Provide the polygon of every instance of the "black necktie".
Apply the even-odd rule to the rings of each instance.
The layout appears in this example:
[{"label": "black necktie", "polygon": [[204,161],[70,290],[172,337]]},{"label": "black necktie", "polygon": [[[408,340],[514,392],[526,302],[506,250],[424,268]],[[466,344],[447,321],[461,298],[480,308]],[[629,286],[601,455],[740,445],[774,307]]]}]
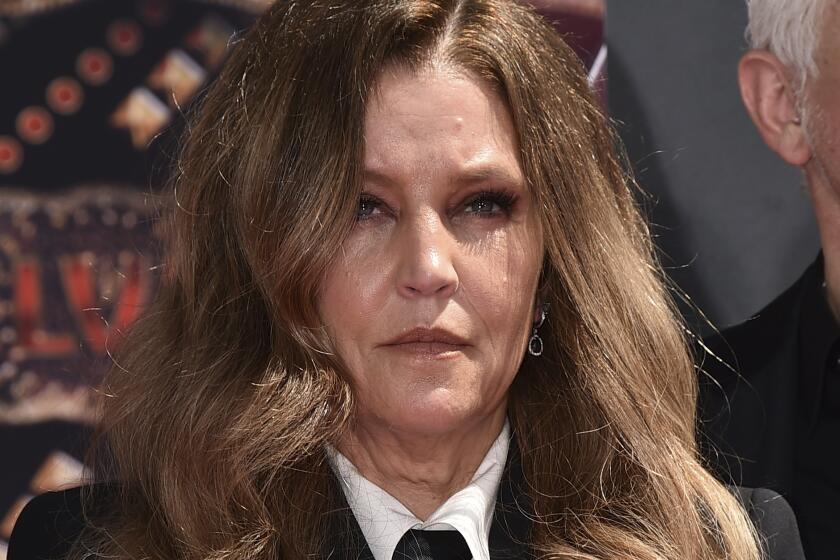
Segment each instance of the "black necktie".
[{"label": "black necktie", "polygon": [[462,535],[457,530],[436,531],[411,529],[406,532],[398,543],[393,556],[393,560],[469,560],[473,557]]}]

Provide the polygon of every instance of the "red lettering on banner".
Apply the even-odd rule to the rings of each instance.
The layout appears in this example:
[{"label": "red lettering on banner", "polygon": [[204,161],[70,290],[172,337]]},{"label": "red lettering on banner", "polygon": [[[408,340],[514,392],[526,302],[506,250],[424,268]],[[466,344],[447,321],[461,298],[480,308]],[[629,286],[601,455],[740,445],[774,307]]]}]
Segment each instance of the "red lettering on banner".
[{"label": "red lettering on banner", "polygon": [[85,341],[95,352],[104,353],[108,347],[108,335],[121,332],[133,322],[141,312],[147,285],[146,270],[140,257],[123,258],[118,272],[121,279],[121,289],[112,309],[110,321],[103,317],[101,311],[97,306],[100,296],[91,266],[90,258],[83,254],[61,257],[59,268],[68,306],[82,329]]},{"label": "red lettering on banner", "polygon": [[41,276],[41,269],[36,259],[32,258],[20,259],[15,265],[14,286],[14,295],[17,338],[16,347],[25,352],[27,357],[57,357],[75,353],[77,351],[76,340],[71,334],[51,334],[44,329],[42,323],[43,304]]},{"label": "red lettering on banner", "polygon": [[90,347],[99,352],[104,351],[106,340],[106,330],[97,308],[97,292],[91,268],[90,260],[79,255],[61,257],[59,270],[68,306],[80,325],[85,341]]},{"label": "red lettering on banner", "polygon": [[148,292],[149,275],[149,267],[144,265],[144,259],[138,256],[127,260],[126,264],[121,267],[123,281],[119,299],[113,313],[111,328],[115,331],[122,331],[137,319],[143,309],[145,302],[145,297]]},{"label": "red lettering on banner", "polygon": [[[118,278],[116,297],[107,305],[110,311],[107,318],[100,307],[103,299],[89,253],[64,256],[60,258],[58,270],[68,309],[78,324],[85,344],[95,352],[102,353],[114,346],[115,336],[121,334],[141,314],[149,293],[150,275],[145,259],[138,255],[123,253],[119,259],[120,263],[115,273]],[[63,358],[79,352],[79,340],[75,335],[67,332],[48,332],[44,325],[44,314],[56,312],[44,309],[44,288],[42,280],[42,268],[37,258],[25,256],[14,263],[13,289],[15,325],[15,349],[22,354],[20,359],[41,358]]]}]

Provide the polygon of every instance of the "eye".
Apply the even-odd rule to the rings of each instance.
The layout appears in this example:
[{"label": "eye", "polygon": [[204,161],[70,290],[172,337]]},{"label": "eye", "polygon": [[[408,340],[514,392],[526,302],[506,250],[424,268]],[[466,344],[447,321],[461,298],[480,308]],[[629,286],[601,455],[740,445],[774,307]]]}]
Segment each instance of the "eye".
[{"label": "eye", "polygon": [[369,195],[362,195],[359,200],[359,201],[356,213],[356,217],[357,221],[368,219],[374,216],[381,211],[382,202],[378,199]]},{"label": "eye", "polygon": [[492,191],[482,191],[465,202],[464,209],[465,213],[484,217],[487,216],[497,216],[501,214],[509,214],[512,207],[515,201],[515,197],[513,194],[501,191],[496,192]]}]

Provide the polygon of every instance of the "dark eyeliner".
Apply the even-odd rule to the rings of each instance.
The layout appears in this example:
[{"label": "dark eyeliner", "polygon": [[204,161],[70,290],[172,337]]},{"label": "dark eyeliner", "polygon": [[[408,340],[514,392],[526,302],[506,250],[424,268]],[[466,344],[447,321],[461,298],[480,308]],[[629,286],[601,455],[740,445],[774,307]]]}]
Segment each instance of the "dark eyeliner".
[{"label": "dark eyeliner", "polygon": [[[497,204],[505,214],[509,214],[518,197],[513,193],[506,190],[484,190],[470,196],[461,206],[467,208],[474,203],[481,200]],[[476,215],[492,216],[494,214],[490,214],[479,212],[475,212]]]},{"label": "dark eyeliner", "polygon": [[374,196],[369,194],[364,193],[360,195],[358,202],[359,207],[356,212],[356,221],[363,221],[371,218],[373,216],[367,215],[360,215],[359,211],[361,206],[364,204],[370,205],[374,210],[379,207],[383,206],[383,202],[378,198]]}]

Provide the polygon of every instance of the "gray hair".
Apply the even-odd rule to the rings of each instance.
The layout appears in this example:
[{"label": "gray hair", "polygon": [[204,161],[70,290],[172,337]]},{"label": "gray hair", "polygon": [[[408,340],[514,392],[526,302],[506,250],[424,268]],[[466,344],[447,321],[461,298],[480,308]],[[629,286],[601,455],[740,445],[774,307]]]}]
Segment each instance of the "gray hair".
[{"label": "gray hair", "polygon": [[828,0],[747,0],[749,19],[746,31],[746,39],[752,48],[769,50],[778,57],[781,62],[794,71],[798,89],[804,87],[806,80],[817,76],[817,68],[815,60],[815,52],[818,45],[821,16]]}]

